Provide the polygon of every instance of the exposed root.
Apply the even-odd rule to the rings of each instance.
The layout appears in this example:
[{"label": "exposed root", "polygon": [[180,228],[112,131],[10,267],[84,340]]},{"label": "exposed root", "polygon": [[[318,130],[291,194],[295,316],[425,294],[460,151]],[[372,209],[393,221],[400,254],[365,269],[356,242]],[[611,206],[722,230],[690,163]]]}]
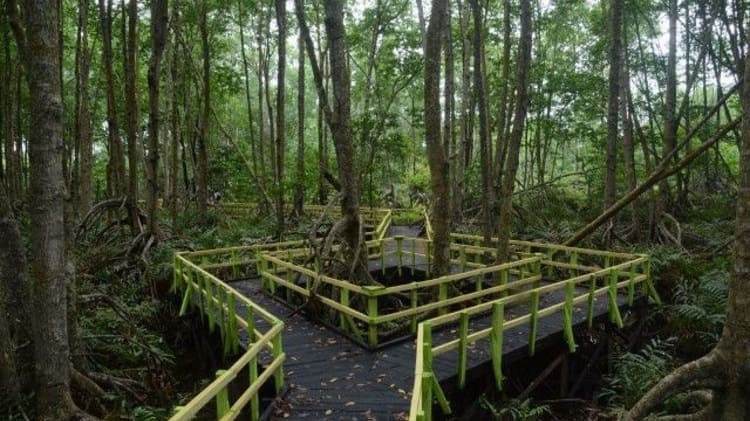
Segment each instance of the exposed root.
[{"label": "exposed root", "polygon": [[643,419],[652,412],[659,405],[671,396],[685,391],[703,383],[713,386],[720,386],[720,381],[715,377],[717,372],[721,367],[719,359],[715,351],[712,352],[701,358],[681,366],[669,375],[664,378],[658,383],[637,402],[623,418],[624,421],[635,421]]}]

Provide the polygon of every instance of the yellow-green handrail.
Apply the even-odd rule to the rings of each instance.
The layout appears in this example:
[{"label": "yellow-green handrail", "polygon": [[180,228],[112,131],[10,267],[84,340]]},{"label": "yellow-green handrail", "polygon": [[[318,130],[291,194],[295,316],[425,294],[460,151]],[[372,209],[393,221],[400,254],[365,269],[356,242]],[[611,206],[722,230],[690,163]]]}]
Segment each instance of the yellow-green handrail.
[{"label": "yellow-green handrail", "polygon": [[[177,253],[175,257],[174,270],[174,289],[184,290],[183,300],[180,312],[184,313],[190,304],[195,305],[206,319],[211,330],[218,326],[222,335],[225,352],[236,352],[239,347],[239,329],[243,328],[247,332],[249,341],[248,348],[229,369],[217,372],[217,378],[208,386],[186,404],[175,408],[175,412],[169,420],[180,421],[193,419],[201,410],[212,402],[216,403],[216,418],[222,420],[232,420],[237,418],[248,405],[251,420],[258,420],[260,415],[259,389],[273,376],[276,393],[280,391],[284,383],[282,367],[285,357],[282,347],[281,334],[284,326],[283,322],[192,261],[185,257],[183,253]],[[228,386],[243,371],[248,371],[249,385],[234,403],[229,402]],[[256,328],[255,318],[256,314],[271,326],[263,333]],[[270,362],[259,372],[259,359],[266,354]]]},{"label": "yellow-green handrail", "polygon": [[[621,328],[622,324],[616,292],[620,289],[627,289],[628,302],[632,305],[633,295],[636,283],[641,283],[645,292],[657,302],[660,302],[650,278],[648,256],[636,256],[635,259],[588,274],[542,286],[426,320],[418,325],[413,391],[409,419],[414,420],[431,420],[432,400],[433,393],[424,389],[440,390],[439,382],[426,383],[425,379],[434,378],[434,373],[427,373],[431,364],[426,361],[457,348],[459,357],[458,372],[459,386],[463,385],[467,364],[465,356],[467,347],[485,338],[490,337],[490,351],[497,388],[502,389],[502,335],[505,330],[527,323],[531,323],[529,343],[530,353],[534,350],[536,320],[561,311],[563,318],[563,334],[571,352],[576,348],[573,335],[573,310],[575,305],[588,303],[587,322],[592,323],[594,298],[607,295],[610,319]],[[458,337],[440,345],[434,345],[424,333],[442,325],[459,322]],[[507,320],[504,319],[504,309],[506,305],[530,299],[530,313]],[[468,318],[473,315],[485,314],[492,311],[492,326],[472,333],[468,332]],[[538,308],[539,296],[556,290],[565,290],[565,297],[562,301],[541,309]],[[587,292],[576,295],[576,286],[588,282],[590,287]],[[442,402],[439,395],[436,395],[440,405],[446,413],[446,402]],[[597,287],[597,280],[602,280],[601,287]]]}]

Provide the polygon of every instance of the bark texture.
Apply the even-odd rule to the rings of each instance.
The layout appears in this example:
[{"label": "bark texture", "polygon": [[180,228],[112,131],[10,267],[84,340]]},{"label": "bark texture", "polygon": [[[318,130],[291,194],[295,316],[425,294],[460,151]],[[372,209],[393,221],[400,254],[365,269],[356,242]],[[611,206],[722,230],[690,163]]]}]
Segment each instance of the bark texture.
[{"label": "bark texture", "polygon": [[68,419],[76,410],[70,394],[70,361],[67,324],[65,248],[63,205],[65,194],[63,171],[63,127],[60,76],[60,10],[55,0],[26,0],[24,15],[26,35],[25,63],[30,96],[30,131],[29,148],[30,170],[30,218],[35,222],[31,227],[30,277],[32,282],[32,300],[34,311],[32,317],[36,390],[36,418],[42,420]]},{"label": "bark texture", "polygon": [[440,59],[442,47],[442,36],[447,4],[445,0],[432,0],[430,18],[425,37],[424,97],[425,127],[425,142],[427,146],[427,158],[430,171],[430,182],[432,194],[432,200],[431,204],[432,212],[431,219],[434,232],[433,241],[433,274],[438,277],[448,272],[449,266],[449,242],[451,215],[449,164],[446,151],[441,140],[440,91]]},{"label": "bark texture", "polygon": [[153,236],[160,237],[157,218],[158,170],[160,144],[159,139],[159,127],[160,123],[159,102],[160,93],[159,80],[161,61],[167,38],[168,8],[168,0],[151,0],[151,24],[150,28],[152,47],[152,55],[149,62],[148,73],[149,110],[148,142],[147,177],[147,204],[148,224],[147,231]]},{"label": "bark texture", "polygon": [[521,0],[521,23],[516,75],[516,97],[513,121],[509,137],[505,167],[502,174],[499,219],[497,231],[498,235],[498,248],[497,261],[501,263],[509,260],[509,243],[511,234],[512,212],[512,197],[515,186],[515,180],[519,162],[520,145],[524,130],[529,99],[528,90],[529,69],[531,58],[532,34],[532,14],[530,0]]}]

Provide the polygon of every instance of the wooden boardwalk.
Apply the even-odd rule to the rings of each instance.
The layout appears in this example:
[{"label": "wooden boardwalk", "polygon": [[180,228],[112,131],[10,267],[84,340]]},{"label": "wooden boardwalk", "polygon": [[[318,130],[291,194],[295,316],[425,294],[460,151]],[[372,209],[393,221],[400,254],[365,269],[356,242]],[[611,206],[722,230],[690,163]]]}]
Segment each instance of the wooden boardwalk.
[{"label": "wooden boardwalk", "polygon": [[[280,406],[272,415],[272,419],[313,420],[407,420],[414,373],[415,344],[412,338],[372,351],[363,348],[337,332],[307,318],[302,312],[290,316],[292,309],[261,291],[259,279],[248,279],[231,283],[237,290],[284,321],[283,348],[287,356],[284,366],[286,383],[288,391]],[[503,365],[512,364],[528,355],[529,327],[525,324],[505,331],[503,345]],[[558,313],[538,320],[536,352],[544,352],[545,347],[557,343],[562,344],[562,315]],[[457,370],[457,351],[435,357],[434,368],[442,384],[449,387],[454,383]],[[490,361],[488,341],[481,341],[469,349],[468,357],[469,379],[472,371],[484,370]],[[440,344],[456,337],[455,326],[446,326],[433,332],[433,343]],[[540,309],[564,300],[564,291],[557,294],[544,295],[540,302]],[[585,325],[587,316],[585,307],[576,307],[574,311],[574,327]],[[603,297],[595,301],[594,317],[608,315],[607,300]],[[471,331],[490,326],[490,317],[471,318]],[[526,305],[506,308],[506,319],[526,313]],[[390,235],[415,235],[413,228],[392,227]]]}]

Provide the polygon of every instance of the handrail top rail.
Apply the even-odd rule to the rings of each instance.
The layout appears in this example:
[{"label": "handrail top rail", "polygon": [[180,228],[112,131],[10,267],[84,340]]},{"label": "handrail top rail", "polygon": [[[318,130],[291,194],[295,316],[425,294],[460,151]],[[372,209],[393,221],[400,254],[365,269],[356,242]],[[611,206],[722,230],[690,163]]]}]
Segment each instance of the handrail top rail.
[{"label": "handrail top rail", "polygon": [[222,287],[226,291],[235,296],[235,298],[245,305],[250,307],[259,314],[268,322],[277,325],[283,325],[283,321],[273,315],[262,307],[250,300],[231,286],[224,282],[214,275],[202,268],[200,266],[178,254],[176,254],[176,258],[181,261],[182,264],[189,266],[193,270],[199,273],[218,286]]}]

